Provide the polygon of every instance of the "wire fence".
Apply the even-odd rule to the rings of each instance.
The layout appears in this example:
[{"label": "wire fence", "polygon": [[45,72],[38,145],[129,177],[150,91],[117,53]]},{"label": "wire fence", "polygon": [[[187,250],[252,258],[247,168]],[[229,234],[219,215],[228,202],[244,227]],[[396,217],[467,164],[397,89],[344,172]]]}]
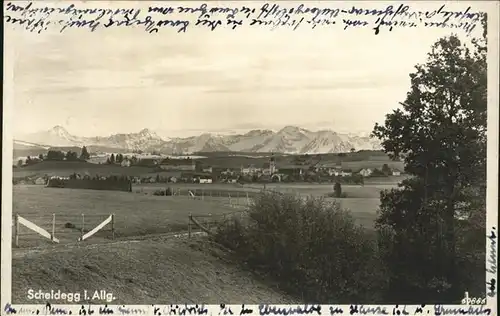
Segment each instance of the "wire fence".
[{"label": "wire fence", "polygon": [[[50,215],[31,213],[14,214],[13,221],[13,240],[17,247],[33,247],[45,245],[52,241],[42,237],[44,231],[48,232],[50,235],[60,241],[60,243],[75,242],[99,225],[104,221],[110,217],[110,214],[86,214],[76,215],[60,213],[55,213]],[[114,224],[107,225],[98,230],[92,237],[99,239],[114,239]],[[29,226],[33,227],[31,229],[19,222],[19,217],[28,222]]]},{"label": "wire fence", "polygon": [[217,228],[232,220],[236,218],[243,219],[248,213],[244,210],[238,210],[240,211],[227,212],[227,213],[212,215],[213,214],[199,215],[189,215],[188,220],[188,232],[190,237],[192,233],[200,232],[204,232],[210,234],[216,232]]},{"label": "wire fence", "polygon": [[135,194],[140,194],[162,196],[174,198],[178,197],[189,198],[196,200],[200,200],[205,202],[218,203],[222,205],[234,208],[243,208],[249,206],[253,197],[257,195],[259,191],[231,190],[203,189],[197,188],[193,189],[187,188],[174,188],[172,189],[168,187],[142,187],[134,190]]}]

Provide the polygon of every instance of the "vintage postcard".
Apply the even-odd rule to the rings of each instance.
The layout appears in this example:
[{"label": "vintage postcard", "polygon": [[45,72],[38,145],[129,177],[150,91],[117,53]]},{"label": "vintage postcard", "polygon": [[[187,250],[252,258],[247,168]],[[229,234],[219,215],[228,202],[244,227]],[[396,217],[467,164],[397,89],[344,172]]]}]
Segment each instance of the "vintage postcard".
[{"label": "vintage postcard", "polygon": [[4,3],[4,79],[2,159],[2,314],[124,314],[287,315],[297,314],[430,315],[496,315],[497,282],[498,138],[498,3],[494,1],[425,2],[311,1],[298,2],[188,1],[8,1]]}]

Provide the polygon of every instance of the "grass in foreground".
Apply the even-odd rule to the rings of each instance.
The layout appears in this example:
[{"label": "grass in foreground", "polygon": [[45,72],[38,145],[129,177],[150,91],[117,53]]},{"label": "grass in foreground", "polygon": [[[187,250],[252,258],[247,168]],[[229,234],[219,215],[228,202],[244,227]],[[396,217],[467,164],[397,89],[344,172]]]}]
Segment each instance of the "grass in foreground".
[{"label": "grass in foreground", "polygon": [[[217,246],[199,239],[187,240],[150,240],[137,242],[116,244],[101,244],[96,247],[85,247],[74,249],[58,249],[16,258],[15,253],[12,265],[12,288],[13,304],[43,304],[47,302],[27,300],[27,291],[30,289],[47,291],[59,289],[65,293],[102,290],[113,293],[117,300],[110,304],[152,304],[195,303],[218,304],[222,302],[232,304],[250,303],[255,304],[266,303],[291,304],[293,299],[277,290],[273,289],[273,285],[258,281],[259,277],[249,272],[243,272],[227,257],[226,252]],[[107,302],[91,302],[103,304]],[[62,304],[67,302],[52,302]]]},{"label": "grass in foreground", "polygon": [[[86,216],[85,225],[89,230],[96,226],[110,214],[115,213],[115,238],[174,232],[187,229],[188,218],[189,212],[194,215],[219,214],[234,212],[232,208],[226,207],[220,203],[210,203],[185,197],[164,197],[124,192],[68,189],[48,188],[40,186],[15,186],[13,192],[13,216],[17,213],[45,229],[50,231],[52,226],[52,214],[56,213],[56,236],[61,242],[74,241],[80,236],[79,228],[81,228],[82,214]],[[48,241],[34,234],[25,237],[20,236],[20,246],[39,246],[48,244]],[[91,238],[111,238],[108,226],[102,231]],[[64,225],[69,222],[77,226],[72,231],[64,228]],[[29,232],[28,228],[21,227],[23,233]]]}]

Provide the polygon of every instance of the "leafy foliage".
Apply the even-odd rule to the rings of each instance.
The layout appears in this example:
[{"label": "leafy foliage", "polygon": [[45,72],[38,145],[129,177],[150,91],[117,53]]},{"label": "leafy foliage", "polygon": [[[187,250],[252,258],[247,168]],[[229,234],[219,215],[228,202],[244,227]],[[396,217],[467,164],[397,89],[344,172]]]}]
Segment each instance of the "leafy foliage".
[{"label": "leafy foliage", "polygon": [[336,182],[334,186],[334,196],[338,198],[340,198],[342,194],[342,190],[340,182]]},{"label": "leafy foliage", "polygon": [[[387,115],[384,125],[376,125],[372,134],[382,141],[383,148],[391,157],[404,159],[405,169],[413,178],[402,182],[399,189],[382,192],[380,212],[377,222],[383,259],[391,271],[389,296],[398,301],[413,302],[424,301],[457,302],[466,290],[470,292],[478,284],[484,284],[484,227],[485,207],[486,163],[486,134],[487,86],[485,39],[473,40],[474,48],[467,47],[455,35],[441,39],[434,44],[425,64],[416,66],[416,72],[410,75],[411,87],[401,108]],[[479,267],[482,263],[483,269],[474,282],[472,277],[463,274],[463,267]],[[483,251],[483,256],[471,256],[472,244],[476,247],[473,253]],[[468,217],[467,221],[456,220],[459,215]]]},{"label": "leafy foliage", "polygon": [[74,161],[78,160],[77,153],[72,151],[69,151],[67,152],[65,157],[67,161]]},{"label": "leafy foliage", "polygon": [[65,159],[65,155],[62,151],[50,150],[49,150],[47,154],[47,156],[46,160],[57,161],[61,161]]},{"label": "leafy foliage", "polygon": [[81,151],[80,158],[82,160],[86,160],[90,159],[90,155],[86,147],[87,146],[83,146]]},{"label": "leafy foliage", "polygon": [[345,302],[360,301],[379,302],[384,282],[384,269],[380,266],[376,255],[374,238],[362,228],[356,225],[350,214],[335,203],[329,203],[319,198],[309,198],[305,200],[298,197],[275,193],[263,192],[255,198],[245,219],[235,218],[220,227],[215,237],[216,241],[234,250],[241,260],[247,263],[251,268],[269,272],[272,278],[277,279],[285,289],[306,301],[327,302]]}]

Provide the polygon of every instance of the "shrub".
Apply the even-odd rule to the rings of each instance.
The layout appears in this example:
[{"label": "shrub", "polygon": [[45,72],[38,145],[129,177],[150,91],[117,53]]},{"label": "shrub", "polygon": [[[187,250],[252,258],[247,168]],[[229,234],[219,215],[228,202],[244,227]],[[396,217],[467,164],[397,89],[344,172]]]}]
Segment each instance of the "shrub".
[{"label": "shrub", "polygon": [[172,196],[173,194],[173,192],[171,188],[169,187],[168,187],[165,192],[165,195],[168,196]]},{"label": "shrub", "polygon": [[355,224],[353,218],[335,202],[331,203],[319,198],[309,198],[305,200],[298,197],[272,192],[263,192],[254,199],[245,217],[238,219],[234,218],[219,227],[214,237],[216,241],[235,251],[239,258],[253,268],[266,271],[280,282],[285,289],[307,301],[345,303],[352,301],[368,301],[372,303],[378,301],[384,278],[376,253],[376,244],[374,236],[370,236],[365,230]]},{"label": "shrub", "polygon": [[161,190],[156,190],[153,194],[153,195],[158,196],[165,196],[165,191]]}]

